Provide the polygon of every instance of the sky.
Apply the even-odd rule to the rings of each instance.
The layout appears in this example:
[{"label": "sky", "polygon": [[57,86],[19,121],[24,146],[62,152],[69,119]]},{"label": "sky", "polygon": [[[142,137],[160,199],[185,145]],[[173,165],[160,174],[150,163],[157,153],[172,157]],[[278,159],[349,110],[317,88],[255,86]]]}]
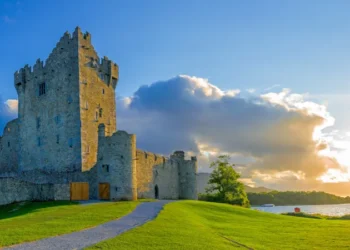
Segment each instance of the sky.
[{"label": "sky", "polygon": [[183,149],[189,155],[198,155],[200,171],[207,173],[209,162],[222,153],[229,154],[246,183],[256,186],[264,186],[281,190],[321,190],[342,195],[350,195],[350,118],[348,114],[350,103],[350,32],[349,1],[253,1],[152,1],[76,1],[0,0],[0,111],[0,131],[8,120],[16,118],[16,102],[17,96],[13,83],[13,73],[26,64],[33,65],[38,58],[45,60],[65,31],[73,32],[76,26],[92,34],[92,43],[100,56],[107,56],[119,65],[120,77],[117,89],[117,127],[137,134],[138,146],[146,150],[168,155],[174,150]]}]

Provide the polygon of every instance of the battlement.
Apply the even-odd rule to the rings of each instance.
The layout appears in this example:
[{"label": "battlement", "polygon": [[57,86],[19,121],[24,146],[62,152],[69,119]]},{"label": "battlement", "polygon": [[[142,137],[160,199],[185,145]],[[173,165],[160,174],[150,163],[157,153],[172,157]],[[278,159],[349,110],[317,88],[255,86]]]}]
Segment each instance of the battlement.
[{"label": "battlement", "polygon": [[[176,160],[189,161],[189,160],[186,160],[185,157],[185,152],[183,151],[176,151],[169,157],[172,159]],[[190,161],[192,161],[196,162],[197,161],[197,157],[193,156],[190,158]]]},{"label": "battlement", "polygon": [[184,160],[185,158],[185,152],[183,151],[176,151],[171,155],[171,159],[177,159]]},{"label": "battlement", "polygon": [[119,77],[119,69],[118,65],[111,60],[106,56],[100,58],[94,48],[91,42],[91,34],[87,32],[83,34],[79,27],[77,27],[73,34],[73,38],[76,37],[79,42],[78,45],[80,51],[79,54],[83,57],[79,59],[85,61],[87,56],[89,61],[88,63],[91,68],[95,69],[98,74],[103,81],[108,85],[112,85],[115,90]]},{"label": "battlement", "polygon": [[103,73],[105,77],[105,82],[106,80],[107,84],[112,84],[112,85],[114,89],[116,88],[119,77],[119,68],[117,64],[110,60],[109,60],[107,56],[105,56],[100,60],[102,61],[98,64],[99,72]]},{"label": "battlement", "polygon": [[[115,89],[119,78],[119,68],[117,64],[110,60],[106,56],[100,59],[91,43],[91,34],[88,32],[83,33],[79,27],[76,28],[72,35],[67,30],[57,43],[55,47],[49,55],[45,62],[40,59],[39,58],[33,66],[26,65],[18,70],[14,74],[14,84],[18,92],[25,89],[26,84],[36,78],[41,78],[44,76],[55,72],[57,64],[66,64],[75,57],[78,64],[78,60],[84,59],[79,57],[79,49],[88,50],[92,50],[94,56],[90,58],[90,67],[95,68],[97,75],[98,73],[109,86],[111,84]],[[74,60],[71,62],[75,63]]]},{"label": "battlement", "polygon": [[168,159],[162,155],[157,154],[149,152],[139,149],[136,150],[137,157],[138,161],[141,157],[143,160],[150,159],[156,162],[162,161],[160,162],[165,163]]}]

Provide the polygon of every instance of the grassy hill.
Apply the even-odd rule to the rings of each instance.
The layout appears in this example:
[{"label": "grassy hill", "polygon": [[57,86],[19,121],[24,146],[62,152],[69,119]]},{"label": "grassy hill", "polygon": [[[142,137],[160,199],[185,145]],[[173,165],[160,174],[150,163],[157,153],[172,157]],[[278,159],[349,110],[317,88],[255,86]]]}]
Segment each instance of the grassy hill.
[{"label": "grassy hill", "polygon": [[[195,249],[203,250],[212,249],[336,249],[350,249],[349,241],[350,229],[350,220],[316,219],[272,214],[244,208],[223,204],[194,201],[179,201],[167,204],[156,219],[142,226],[129,231],[115,238],[91,247],[91,249]],[[30,202],[0,207],[0,247],[76,231],[95,226],[120,217],[132,211],[140,203],[129,202],[103,203],[83,206],[70,202]]]},{"label": "grassy hill", "polygon": [[78,203],[66,201],[56,201],[54,202],[29,202],[0,206],[0,247],[12,245],[24,242],[33,241],[52,236],[78,231],[98,225],[121,217],[131,212],[140,202],[97,203],[99,204],[79,205]]},{"label": "grassy hill", "polygon": [[208,249],[269,249],[273,250],[280,249],[349,249],[350,220],[336,220],[314,219],[272,214],[223,204],[211,203],[196,201],[181,201],[168,204],[156,219],[142,226],[127,232],[111,240],[106,241],[92,247],[91,249],[195,249],[203,250]]}]

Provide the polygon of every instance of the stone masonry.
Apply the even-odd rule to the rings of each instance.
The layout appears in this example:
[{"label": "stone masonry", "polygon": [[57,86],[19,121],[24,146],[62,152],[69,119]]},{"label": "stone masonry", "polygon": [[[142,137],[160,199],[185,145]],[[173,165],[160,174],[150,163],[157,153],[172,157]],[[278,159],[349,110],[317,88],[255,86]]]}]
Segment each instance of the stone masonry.
[{"label": "stone masonry", "polygon": [[18,118],[8,123],[0,139],[0,205],[25,200],[44,200],[69,199],[70,193],[69,184],[73,182],[88,182],[90,199],[99,199],[98,187],[99,183],[109,183],[111,200],[146,198],[175,199],[197,199],[196,177],[197,173],[197,161],[195,157],[185,161],[184,151],[177,151],[169,158],[140,150],[136,146],[136,135],[117,130],[115,91],[119,77],[119,66],[106,57],[100,58],[91,43],[91,34],[83,33],[78,26],[72,35],[66,31],[45,62],[38,59],[33,67],[27,65],[14,73],[14,85],[18,94]]}]

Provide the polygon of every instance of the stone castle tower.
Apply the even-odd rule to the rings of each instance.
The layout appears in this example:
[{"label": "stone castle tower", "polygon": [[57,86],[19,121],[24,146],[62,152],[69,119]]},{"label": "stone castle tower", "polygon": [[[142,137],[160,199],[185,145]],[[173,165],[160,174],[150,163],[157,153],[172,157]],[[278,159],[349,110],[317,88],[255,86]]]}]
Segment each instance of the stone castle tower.
[{"label": "stone castle tower", "polygon": [[[29,199],[78,199],[72,193],[72,185],[78,186],[84,182],[89,192],[82,198],[119,200],[123,199],[132,200],[139,198],[182,199],[197,199],[196,181],[197,169],[197,160],[195,156],[186,161],[184,151],[177,151],[168,158],[138,149],[136,145],[136,135],[117,130],[115,92],[119,77],[119,67],[106,57],[100,59],[91,43],[90,33],[84,33],[77,27],[71,36],[67,31],[61,38],[45,62],[38,59],[33,67],[27,65],[14,73],[14,84],[18,94],[18,119],[8,122],[0,139],[0,190],[8,194],[4,202],[0,196],[0,204]],[[26,192],[18,193],[22,184],[26,186]],[[48,185],[44,189],[42,185]]]},{"label": "stone castle tower", "polygon": [[62,37],[44,64],[39,58],[33,68],[26,66],[15,73],[15,85],[19,98],[19,119],[21,123],[20,138],[21,142],[19,156],[20,169],[24,171],[34,168],[59,170],[65,168],[80,169],[84,171],[91,169],[97,163],[97,153],[98,125],[102,123],[106,126],[107,135],[113,134],[116,130],[116,115],[115,90],[118,80],[118,66],[106,57],[100,60],[91,43],[91,37],[89,33],[84,34],[77,27],[72,36],[67,31]]}]

